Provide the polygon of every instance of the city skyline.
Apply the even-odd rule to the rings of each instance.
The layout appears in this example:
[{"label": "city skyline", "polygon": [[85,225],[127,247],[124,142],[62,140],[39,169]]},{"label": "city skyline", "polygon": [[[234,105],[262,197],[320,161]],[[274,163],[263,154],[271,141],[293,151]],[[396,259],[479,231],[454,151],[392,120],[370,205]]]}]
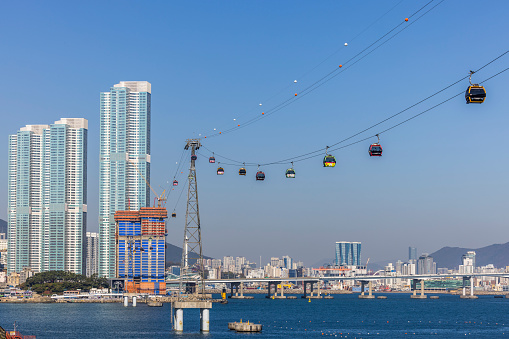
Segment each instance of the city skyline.
[{"label": "city skyline", "polygon": [[[405,258],[409,244],[429,254],[446,245],[476,248],[507,239],[492,236],[505,230],[504,201],[507,182],[504,170],[509,163],[496,146],[504,144],[505,127],[509,122],[503,102],[507,88],[506,73],[486,83],[487,99],[482,105],[466,105],[461,96],[380,137],[385,155],[372,160],[366,151],[375,138],[335,152],[337,167],[323,169],[320,157],[293,164],[297,176],[293,179],[283,178],[289,163],[263,168],[267,179],[262,183],[254,181],[256,167],[248,167],[246,178],[235,174],[239,169],[220,156],[254,164],[278,161],[330,145],[411,105],[445,87],[504,52],[495,37],[509,28],[504,16],[509,4],[499,1],[484,4],[475,24],[484,28],[465,35],[469,6],[445,1],[418,21],[411,16],[406,30],[348,70],[293,104],[262,120],[231,134],[205,139],[197,162],[204,255],[221,258],[227,253],[240,253],[252,259],[284,252],[309,264],[335,255],[323,242],[350,239],[363,242],[363,258],[374,260]],[[89,121],[88,231],[99,232],[100,200],[100,104],[97,95],[122,80],[145,80],[153,84],[150,181],[159,195],[164,188],[170,193],[166,207],[178,215],[168,222],[169,242],[181,246],[185,211],[184,197],[176,204],[185,182],[186,165],[174,192],[171,186],[186,139],[244,122],[261,111],[271,109],[350,58],[423,6],[428,1],[307,4],[259,2],[223,5],[203,3],[198,9],[188,4],[130,4],[117,13],[114,4],[101,4],[103,11],[74,4],[4,4],[5,10],[12,14],[0,26],[12,33],[1,38],[10,53],[2,56],[5,66],[4,83],[0,85],[5,119],[0,128],[4,140],[21,126],[58,120],[64,111],[71,117],[81,116]],[[468,79],[412,111],[412,116],[465,89]],[[7,220],[7,167],[0,169],[0,207],[0,218]],[[507,67],[506,56],[474,75],[472,81],[481,81]],[[130,22],[139,22],[132,34],[107,40],[104,35]],[[217,161],[225,167],[225,176],[216,176],[217,164],[208,164],[206,157],[213,155],[207,149],[215,152]],[[7,159],[7,149],[0,150],[0,158]],[[144,48],[133,48],[137,39]],[[249,234],[250,242],[242,241]]]}]

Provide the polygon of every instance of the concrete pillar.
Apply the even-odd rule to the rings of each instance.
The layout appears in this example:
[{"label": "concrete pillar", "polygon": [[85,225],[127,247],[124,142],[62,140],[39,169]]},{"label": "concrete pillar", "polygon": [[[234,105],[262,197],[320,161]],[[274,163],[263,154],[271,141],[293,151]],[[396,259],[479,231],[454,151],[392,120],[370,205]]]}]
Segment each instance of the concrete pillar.
[{"label": "concrete pillar", "polygon": [[209,309],[200,309],[200,315],[201,323],[200,328],[202,332],[209,332]]},{"label": "concrete pillar", "polygon": [[243,298],[243,282],[241,282],[240,285],[240,294]]},{"label": "concrete pillar", "polygon": [[284,295],[284,287],[282,281],[281,283],[280,286],[281,284],[281,289],[280,294],[282,298]]},{"label": "concrete pillar", "polygon": [[234,296],[233,295],[234,284],[232,282],[230,285],[230,297]]},{"label": "concrete pillar", "polygon": [[421,296],[424,296],[424,280],[421,280]]},{"label": "concrete pillar", "polygon": [[319,285],[321,285],[320,281],[317,281],[317,288],[318,286],[317,291],[317,296],[320,297],[320,292],[321,286]]},{"label": "concrete pillar", "polygon": [[183,330],[183,309],[175,309],[174,316],[174,330],[180,332],[184,331]]},{"label": "concrete pillar", "polygon": [[364,295],[365,282],[363,281],[361,281],[361,295]]},{"label": "concrete pillar", "polygon": [[413,296],[416,296],[416,282],[418,282],[414,279],[413,278],[412,283]]},{"label": "concrete pillar", "polygon": [[132,300],[133,306],[134,307],[136,307],[137,297],[133,296]]},{"label": "concrete pillar", "polygon": [[128,307],[128,297],[126,296],[124,296],[124,307]]},{"label": "concrete pillar", "polygon": [[463,283],[462,281],[463,285],[463,289],[462,294],[464,297],[466,294],[466,290],[465,285],[466,277],[463,277]]},{"label": "concrete pillar", "polygon": [[305,280],[303,283],[303,294],[302,298],[306,298],[307,296],[307,283]]},{"label": "concrete pillar", "polygon": [[269,298],[270,300],[271,296],[271,282],[268,282],[267,288],[268,294],[266,297],[267,298]]},{"label": "concrete pillar", "polygon": [[372,281],[370,280],[368,284],[369,292],[369,296],[372,296]]},{"label": "concrete pillar", "polygon": [[473,280],[474,281],[473,277],[470,277],[470,296],[474,296],[474,284]]}]

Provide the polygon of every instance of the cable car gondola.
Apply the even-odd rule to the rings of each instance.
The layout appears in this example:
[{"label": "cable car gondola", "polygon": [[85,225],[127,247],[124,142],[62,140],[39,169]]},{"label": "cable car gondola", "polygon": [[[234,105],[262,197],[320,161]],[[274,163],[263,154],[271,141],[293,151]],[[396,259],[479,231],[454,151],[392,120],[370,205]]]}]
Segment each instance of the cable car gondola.
[{"label": "cable car gondola", "polygon": [[218,167],[217,171],[217,175],[223,175],[224,173],[224,169],[222,167]]},{"label": "cable car gondola", "polygon": [[178,181],[176,180],[173,181],[173,186],[178,186]]},{"label": "cable car gondola", "polygon": [[193,161],[197,160],[197,156],[195,155],[191,155],[191,160],[195,160]]},{"label": "cable car gondola", "polygon": [[295,178],[295,170],[293,168],[293,161],[292,164],[292,168],[287,169],[285,174],[286,178]]},{"label": "cable car gondola", "polygon": [[215,158],[214,157],[210,157],[209,159],[209,163],[215,163]]},{"label": "cable car gondola", "polygon": [[265,179],[265,175],[263,171],[260,171],[259,167],[260,167],[258,164],[258,170],[256,174],[256,180],[259,181],[263,181]]},{"label": "cable car gondola", "polygon": [[471,76],[475,73],[474,71],[470,71],[470,75],[469,79],[470,85],[467,89],[465,93],[465,97],[466,101],[467,104],[472,103],[479,103],[479,104],[483,103],[486,97],[486,91],[483,86],[481,86],[478,84],[472,84],[471,80]]},{"label": "cable car gondola", "polygon": [[379,136],[377,133],[378,142],[370,145],[369,150],[369,155],[372,156],[382,156],[382,148],[379,141]]},{"label": "cable car gondola", "polygon": [[256,174],[256,180],[259,181],[263,181],[265,179],[265,175],[263,171],[258,171]]},{"label": "cable car gondola", "polygon": [[[247,173],[246,168],[244,167],[241,167],[239,170],[239,175],[241,175],[245,176]],[[244,165],[245,166],[245,162]]]},{"label": "cable car gondola", "polygon": [[329,154],[328,153],[327,151],[329,147],[327,145],[326,149],[326,153],[323,160],[323,167],[335,167],[336,163],[336,161],[335,157]]},{"label": "cable car gondola", "polygon": [[174,211],[171,215],[172,218],[176,218],[176,214]]}]

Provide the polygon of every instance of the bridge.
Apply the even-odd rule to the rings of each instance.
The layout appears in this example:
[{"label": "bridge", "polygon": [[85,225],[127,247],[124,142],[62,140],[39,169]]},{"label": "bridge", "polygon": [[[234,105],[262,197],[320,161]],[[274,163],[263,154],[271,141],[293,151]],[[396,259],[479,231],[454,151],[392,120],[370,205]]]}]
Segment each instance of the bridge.
[{"label": "bridge", "polygon": [[[477,298],[474,294],[473,278],[480,277],[490,277],[509,278],[509,272],[506,273],[475,273],[461,274],[457,273],[451,274],[404,275],[369,275],[347,276],[313,277],[296,277],[274,278],[244,278],[222,279],[207,279],[203,280],[204,284],[216,284],[221,283],[230,284],[230,297],[235,298],[244,298],[244,284],[249,283],[266,283],[268,292],[267,298],[285,298],[284,293],[284,286],[280,287],[280,295],[278,295],[278,286],[283,282],[303,282],[303,294],[302,298],[321,298],[320,281],[342,280],[359,281],[361,284],[361,293],[358,298],[370,299],[375,297],[372,294],[372,282],[380,280],[395,279],[412,280],[412,293],[411,298],[423,299],[427,297],[424,293],[424,280],[431,280],[461,278],[463,281],[463,292],[460,298]],[[197,283],[200,280],[184,279],[174,279],[165,281],[168,283],[193,282]],[[470,294],[466,295],[466,281],[470,281]],[[417,294],[416,286],[419,281],[421,285],[420,295]],[[317,284],[317,296],[313,295],[314,289],[314,284]],[[368,286],[368,294],[364,295],[366,283]],[[274,286],[274,294],[271,293]],[[308,295],[308,287],[310,295]]]}]

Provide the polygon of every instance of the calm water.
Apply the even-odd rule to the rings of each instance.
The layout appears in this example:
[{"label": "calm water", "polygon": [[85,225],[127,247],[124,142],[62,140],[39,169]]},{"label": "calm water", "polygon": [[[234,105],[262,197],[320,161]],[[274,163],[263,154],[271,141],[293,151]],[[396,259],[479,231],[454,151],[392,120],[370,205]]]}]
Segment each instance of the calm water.
[{"label": "calm water", "polygon": [[[184,334],[179,335],[171,332],[170,306],[166,304],[161,308],[152,308],[140,303],[136,308],[131,307],[125,308],[122,303],[107,304],[0,304],[0,326],[11,329],[15,320],[21,333],[35,335],[39,338],[191,338],[199,337],[216,338],[252,336],[259,338],[335,337],[342,338],[407,338],[411,336],[446,338],[466,337],[489,338],[509,336],[509,299],[497,299],[492,296],[481,296],[476,300],[462,300],[457,296],[441,295],[439,300],[411,300],[408,294],[387,294],[387,300],[361,300],[354,295],[336,295],[335,299],[310,300],[279,300],[265,299],[263,295],[255,295],[255,300],[230,300],[228,305],[214,304],[210,312],[210,334],[204,335],[199,334],[199,310],[184,310]],[[262,334],[238,334],[227,329],[227,322],[245,320],[260,322],[264,325]]]}]

